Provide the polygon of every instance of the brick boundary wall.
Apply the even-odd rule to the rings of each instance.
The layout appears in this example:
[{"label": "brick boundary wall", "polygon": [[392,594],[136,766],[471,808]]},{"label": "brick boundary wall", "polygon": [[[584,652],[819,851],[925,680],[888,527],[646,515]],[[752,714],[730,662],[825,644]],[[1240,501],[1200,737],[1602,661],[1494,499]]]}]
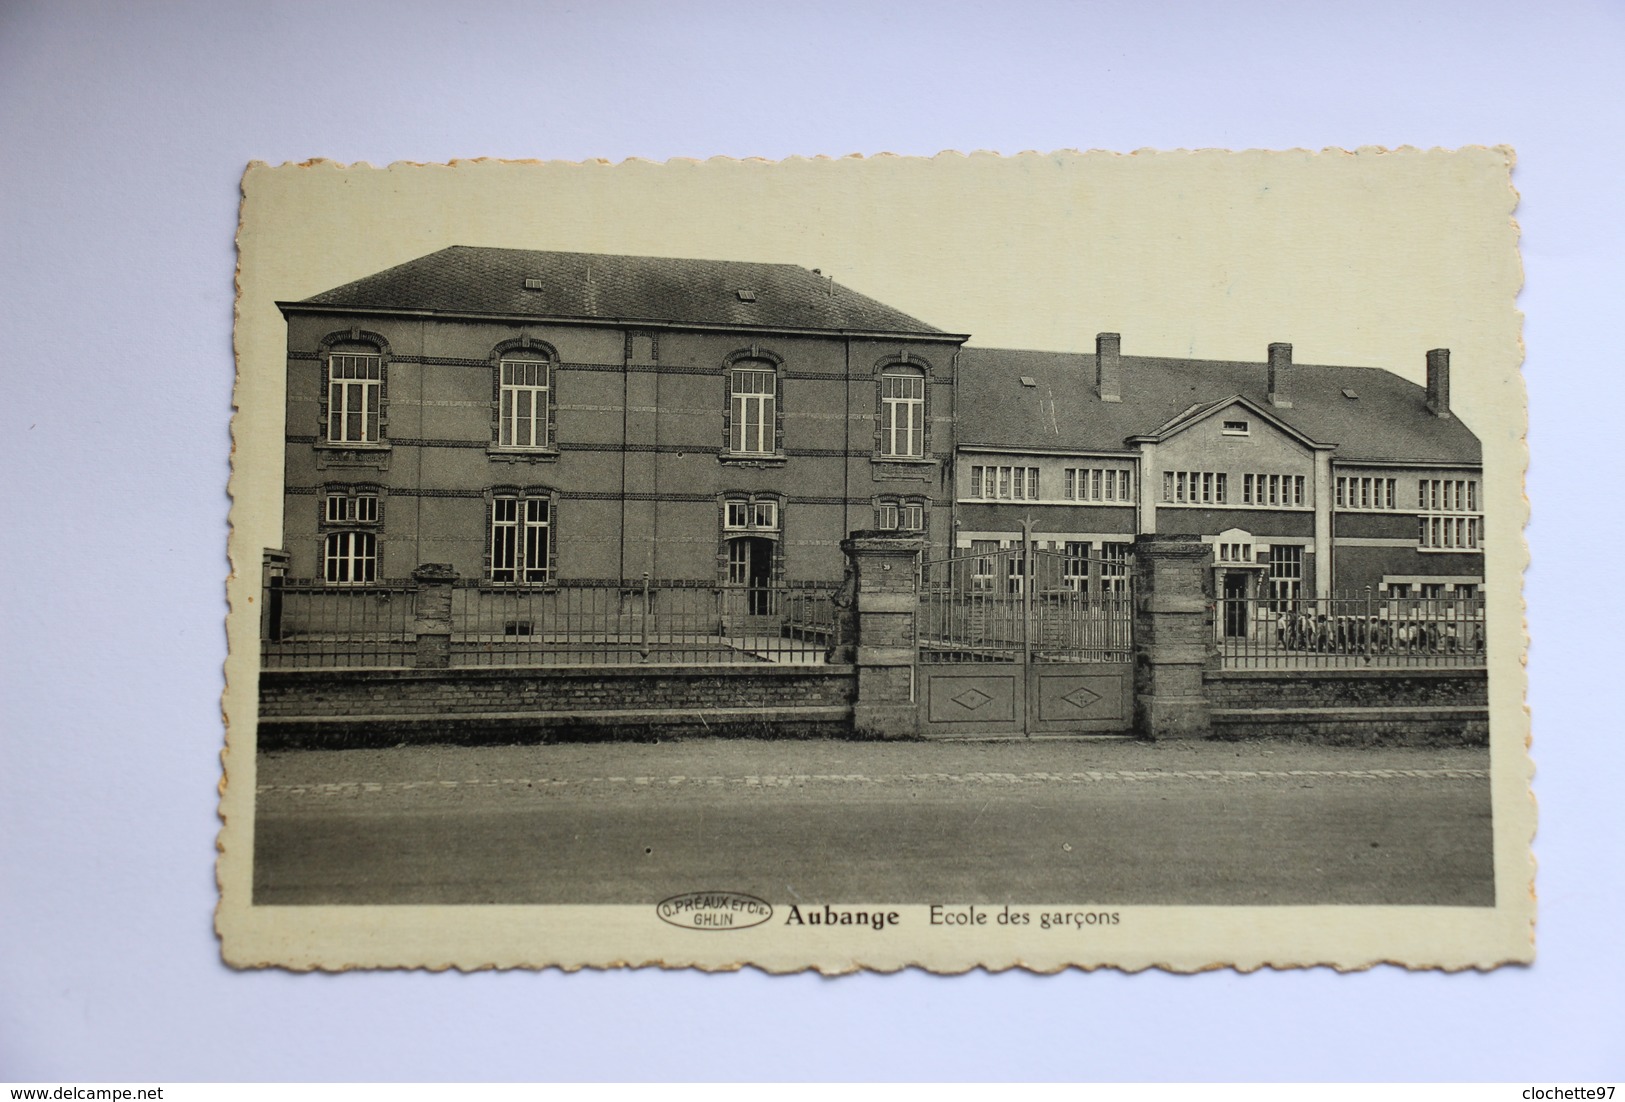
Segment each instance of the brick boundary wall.
[{"label": "brick boundary wall", "polygon": [[1382,669],[1231,670],[1206,672],[1204,681],[1211,708],[1213,734],[1222,739],[1260,735],[1285,736],[1305,741],[1342,745],[1488,745],[1489,718],[1486,671],[1481,669]]},{"label": "brick boundary wall", "polygon": [[723,667],[645,666],[574,666],[535,668],[371,669],[353,668],[261,670],[258,747],[265,750],[305,747],[337,748],[422,743],[543,742],[642,739],[685,736],[800,738],[851,735],[855,675],[851,665],[765,666]]}]

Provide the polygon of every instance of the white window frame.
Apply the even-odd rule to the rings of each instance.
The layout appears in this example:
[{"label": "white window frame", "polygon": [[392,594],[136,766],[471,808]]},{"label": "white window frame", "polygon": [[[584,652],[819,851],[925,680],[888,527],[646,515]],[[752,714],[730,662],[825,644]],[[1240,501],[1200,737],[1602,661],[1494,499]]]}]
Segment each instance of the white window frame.
[{"label": "white window frame", "polygon": [[1304,572],[1304,548],[1299,544],[1272,544],[1269,549],[1268,566],[1268,582],[1271,611],[1281,612],[1284,606],[1294,607],[1302,598],[1302,587]]},{"label": "white window frame", "polygon": [[1163,503],[1205,506],[1228,504],[1228,481],[1226,472],[1204,471],[1164,471]]},{"label": "white window frame", "polygon": [[755,361],[730,368],[730,452],[736,455],[764,456],[777,454],[778,374],[775,368]]},{"label": "white window frame", "polygon": [[354,586],[374,583],[377,579],[378,553],[378,533],[345,528],[324,534],[322,562],[324,583],[330,585]]},{"label": "white window frame", "polygon": [[[498,447],[521,450],[545,449],[551,447],[551,362],[544,359],[511,357],[499,359],[498,370],[499,429]],[[521,405],[528,406],[528,414],[521,414]]]},{"label": "white window frame", "polygon": [[327,359],[327,414],[326,437],[328,444],[373,445],[381,442],[383,377],[382,354],[346,351],[329,353]]},{"label": "white window frame", "polygon": [[1100,590],[1102,598],[1119,598],[1127,595],[1130,569],[1130,544],[1106,542],[1100,545],[1099,556],[1102,561],[1100,565]]},{"label": "white window frame", "polygon": [[554,512],[551,494],[501,493],[492,494],[490,514],[488,577],[493,584],[522,585],[544,585],[553,582]]},{"label": "white window frame", "polygon": [[923,371],[912,369],[887,369],[879,375],[880,455],[889,458],[923,458],[925,441],[925,407],[926,379]]},{"label": "white window frame", "polygon": [[722,506],[723,531],[732,533],[753,532],[778,532],[780,527],[779,502],[774,498],[743,494],[724,495]]},{"label": "white window frame", "polygon": [[1481,503],[1477,479],[1425,479],[1418,479],[1418,546],[1419,550],[1470,553],[1482,552],[1484,544],[1484,518],[1475,508]]},{"label": "white window frame", "polygon": [[377,524],[380,515],[379,496],[376,492],[355,492],[333,491],[326,494],[324,513],[324,524]]},{"label": "white window frame", "polygon": [[1064,470],[1065,499],[1092,503],[1123,504],[1132,503],[1131,473],[1128,469],[1106,468],[1069,467]]}]

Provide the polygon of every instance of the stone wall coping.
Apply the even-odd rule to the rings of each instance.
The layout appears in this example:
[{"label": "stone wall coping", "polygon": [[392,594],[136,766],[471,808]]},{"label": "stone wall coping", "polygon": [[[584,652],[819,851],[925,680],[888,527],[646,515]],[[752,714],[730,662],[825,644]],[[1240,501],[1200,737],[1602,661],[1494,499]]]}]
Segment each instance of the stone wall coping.
[{"label": "stone wall coping", "polygon": [[852,713],[851,705],[791,705],[745,708],[628,709],[599,711],[575,710],[502,712],[498,711],[444,712],[430,715],[408,713],[371,715],[262,717],[259,721],[261,727],[300,725],[324,727],[364,724],[394,725],[484,722],[600,725],[666,722],[675,720],[696,722],[725,719],[806,720],[811,719],[834,720],[849,718]]},{"label": "stone wall coping", "polygon": [[731,665],[692,665],[670,664],[454,667],[434,669],[387,667],[333,667],[268,669],[260,671],[261,684],[280,682],[297,683],[310,680],[431,681],[456,680],[505,680],[520,676],[560,679],[589,679],[637,676],[708,678],[734,678],[755,677],[788,678],[812,676],[850,678],[856,675],[852,664],[798,665],[764,663]]},{"label": "stone wall coping", "polygon": [[1204,672],[1204,680],[1266,681],[1287,680],[1297,681],[1318,680],[1390,680],[1407,679],[1440,680],[1460,679],[1467,680],[1487,680],[1487,669],[1474,667],[1455,668],[1445,667],[1363,667],[1352,668],[1247,669],[1243,670],[1231,669],[1208,670]]}]

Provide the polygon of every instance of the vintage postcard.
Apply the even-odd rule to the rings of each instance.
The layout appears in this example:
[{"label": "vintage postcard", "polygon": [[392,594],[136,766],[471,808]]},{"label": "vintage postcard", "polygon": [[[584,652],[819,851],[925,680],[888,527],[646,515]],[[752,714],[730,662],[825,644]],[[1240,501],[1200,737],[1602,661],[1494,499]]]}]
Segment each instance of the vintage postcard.
[{"label": "vintage postcard", "polygon": [[227,720],[217,926],[229,964],[307,969],[657,966],[792,971],[1371,966],[1482,968],[1533,959],[1533,819],[1523,656],[1525,404],[1511,150],[1076,153],[650,163],[254,164],[245,172],[239,239]]}]

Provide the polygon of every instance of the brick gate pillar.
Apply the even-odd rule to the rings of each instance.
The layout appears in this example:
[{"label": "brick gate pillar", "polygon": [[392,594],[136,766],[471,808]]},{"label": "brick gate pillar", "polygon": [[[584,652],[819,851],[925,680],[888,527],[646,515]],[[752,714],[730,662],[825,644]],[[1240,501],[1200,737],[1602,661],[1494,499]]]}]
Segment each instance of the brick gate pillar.
[{"label": "brick gate pillar", "polygon": [[917,710],[912,693],[915,617],[918,602],[916,561],[927,544],[923,538],[901,537],[891,532],[857,531],[841,544],[854,573],[857,687],[854,705],[854,728],[859,732],[886,738],[908,737],[918,733]]},{"label": "brick gate pillar", "polygon": [[1134,544],[1137,571],[1135,581],[1135,731],[1151,739],[1206,738],[1211,730],[1210,706],[1203,679],[1213,651],[1211,547],[1196,540],[1142,535]]},{"label": "brick gate pillar", "polygon": [[451,606],[453,585],[458,576],[450,563],[425,563],[416,568],[411,575],[418,586],[415,598],[413,628],[416,638],[415,668],[448,668],[450,664],[450,646],[452,630]]}]

